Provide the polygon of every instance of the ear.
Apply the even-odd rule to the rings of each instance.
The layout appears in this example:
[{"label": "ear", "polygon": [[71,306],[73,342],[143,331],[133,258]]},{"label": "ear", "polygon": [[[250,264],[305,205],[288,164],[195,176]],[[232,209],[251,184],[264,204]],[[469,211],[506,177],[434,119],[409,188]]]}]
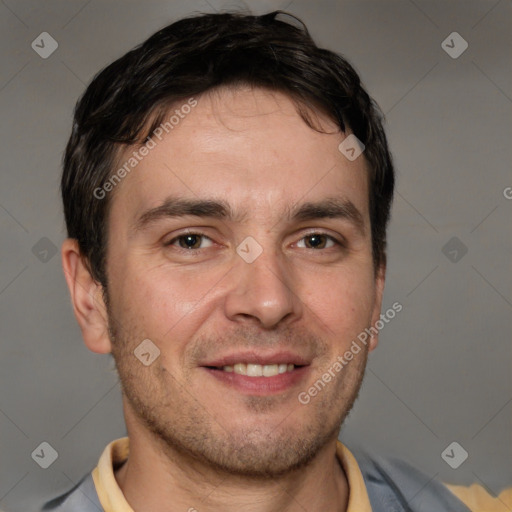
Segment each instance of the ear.
[{"label": "ear", "polygon": [[[373,311],[372,316],[371,326],[375,326],[376,322],[380,319],[382,303],[383,294],[385,281],[385,273],[386,269],[385,264],[381,264],[377,272],[375,279],[375,298],[374,307]],[[378,333],[371,336],[369,344],[369,350],[370,352],[376,348],[378,344]]]},{"label": "ear", "polygon": [[78,245],[78,241],[74,239],[66,239],[63,243],[61,251],[62,263],[65,277],[70,293],[75,316],[81,329],[83,338],[86,345],[91,351],[104,354],[111,352],[111,344],[108,333],[108,320],[107,312],[103,297],[103,287],[92,276],[85,264]]}]

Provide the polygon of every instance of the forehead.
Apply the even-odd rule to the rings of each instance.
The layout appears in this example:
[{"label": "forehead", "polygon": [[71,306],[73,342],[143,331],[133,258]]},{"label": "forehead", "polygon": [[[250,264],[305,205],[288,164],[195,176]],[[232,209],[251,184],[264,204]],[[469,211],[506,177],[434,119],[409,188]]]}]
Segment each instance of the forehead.
[{"label": "forehead", "polygon": [[[337,195],[353,202],[365,215],[368,200],[366,164],[363,157],[350,162],[339,152],[338,146],[345,136],[333,122],[321,114],[310,112],[313,124],[320,130],[312,129],[301,117],[294,102],[284,94],[263,89],[243,88],[220,88],[196,98],[194,107],[175,105],[166,118],[168,122],[152,140],[154,147],[143,157],[118,186],[115,192],[111,214],[132,221],[144,209],[158,207],[169,195],[189,198],[214,197],[229,203],[240,216],[254,215],[277,216],[299,202],[309,202]],[[121,155],[120,166],[129,159],[138,148],[130,148]]]}]

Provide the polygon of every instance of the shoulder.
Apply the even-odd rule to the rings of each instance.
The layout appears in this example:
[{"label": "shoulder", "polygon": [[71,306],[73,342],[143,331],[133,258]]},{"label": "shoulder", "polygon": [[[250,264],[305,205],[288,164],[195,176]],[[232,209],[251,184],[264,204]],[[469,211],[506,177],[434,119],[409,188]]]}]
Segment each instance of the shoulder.
[{"label": "shoulder", "polygon": [[400,459],[375,457],[359,451],[356,457],[365,481],[373,510],[377,511],[382,510],[424,512],[434,510],[456,512],[509,512],[512,508],[512,487],[503,491],[498,495],[494,495],[483,487],[476,484],[467,487],[445,484],[422,472]]},{"label": "shoulder", "polygon": [[458,512],[472,512],[472,510],[448,488],[441,482],[437,481],[435,477],[429,476],[402,460],[394,458],[387,458],[370,455],[364,452],[357,452],[356,458],[362,473],[373,511],[387,511],[400,512],[404,511],[417,512],[443,511]]},{"label": "shoulder", "polygon": [[101,512],[103,509],[100,504],[93,479],[91,474],[87,474],[74,488],[62,495],[44,504],[39,512]]}]

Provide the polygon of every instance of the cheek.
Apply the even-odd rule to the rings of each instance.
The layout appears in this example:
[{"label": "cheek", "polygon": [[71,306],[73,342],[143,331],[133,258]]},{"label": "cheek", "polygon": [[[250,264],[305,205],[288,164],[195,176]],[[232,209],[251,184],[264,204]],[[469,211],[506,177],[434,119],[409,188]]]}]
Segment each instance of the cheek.
[{"label": "cheek", "polygon": [[375,298],[375,286],[372,274],[367,271],[359,272],[349,269],[329,273],[324,276],[304,283],[308,291],[303,296],[309,297],[307,305],[325,328],[328,336],[336,335],[338,339],[350,340],[370,325]]},{"label": "cheek", "polygon": [[175,352],[190,339],[201,326],[214,307],[214,299],[222,277],[222,271],[197,274],[193,269],[183,269],[170,268],[165,265],[149,268],[134,264],[125,266],[121,273],[118,268],[117,285],[115,290],[116,304],[116,315],[127,326],[131,324],[136,330],[154,341],[162,349],[162,355],[169,351]]}]

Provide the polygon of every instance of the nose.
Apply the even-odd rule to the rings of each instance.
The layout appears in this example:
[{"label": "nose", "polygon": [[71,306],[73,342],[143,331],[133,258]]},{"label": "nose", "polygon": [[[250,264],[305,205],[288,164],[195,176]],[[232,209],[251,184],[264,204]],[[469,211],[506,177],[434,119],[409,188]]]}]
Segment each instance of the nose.
[{"label": "nose", "polygon": [[292,269],[276,254],[266,250],[254,261],[249,263],[240,258],[231,273],[232,285],[227,293],[225,301],[225,314],[230,320],[238,322],[255,322],[262,328],[271,329],[284,322],[289,323],[298,318],[302,313],[302,303],[294,288]]}]

